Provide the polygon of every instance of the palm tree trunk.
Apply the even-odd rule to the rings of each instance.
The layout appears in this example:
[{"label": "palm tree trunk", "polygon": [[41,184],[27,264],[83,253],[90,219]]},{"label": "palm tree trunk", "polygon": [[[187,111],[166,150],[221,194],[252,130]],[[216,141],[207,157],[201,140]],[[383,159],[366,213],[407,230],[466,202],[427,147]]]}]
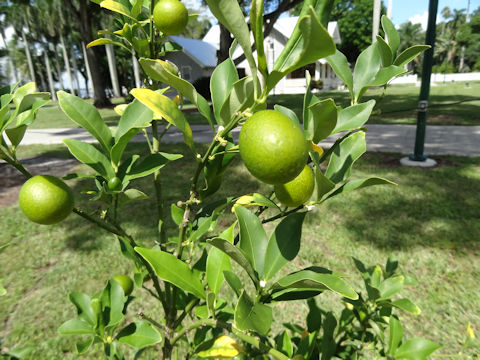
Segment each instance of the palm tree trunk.
[{"label": "palm tree trunk", "polygon": [[30,77],[31,81],[36,82],[35,74],[34,70],[33,63],[30,52],[29,47],[28,41],[24,32],[23,27],[21,31],[23,42],[24,42],[25,50],[26,55],[29,69]]},{"label": "palm tree trunk", "polygon": [[[9,67],[11,70],[10,72],[13,83],[17,83],[17,70],[16,65],[10,50],[6,41],[6,37],[5,32],[3,26],[1,26],[0,29],[0,34],[2,37],[5,49],[7,50],[8,54],[7,60]],[[10,76],[8,80],[10,81]]]},{"label": "palm tree trunk", "polygon": [[92,97],[95,97],[95,95],[93,83],[92,76],[89,63],[85,45],[85,44],[82,40],[82,48],[87,76],[88,80],[85,85],[86,90],[87,94],[87,99],[89,96],[89,86],[92,86]]},{"label": "palm tree trunk", "polygon": [[[91,48],[86,51],[92,77],[92,82],[94,89],[94,106],[101,107],[111,106],[111,103],[107,97],[105,91],[105,85],[103,76],[97,64],[100,62],[100,56],[95,52],[100,50],[98,49]],[[88,0],[78,0],[78,10],[72,0],[64,0],[64,2],[69,8],[72,13],[78,20],[78,24],[81,36],[82,36],[82,41],[87,44],[93,41],[92,23],[91,22],[92,18],[89,7],[91,5]]]},{"label": "palm tree trunk", "polygon": [[135,55],[132,55],[132,60],[134,72],[135,86],[137,88],[141,88],[142,86],[141,78],[140,74],[140,70],[138,60],[137,60]]},{"label": "palm tree trunk", "polygon": [[59,60],[57,51],[58,45],[56,42],[52,45],[54,46],[54,57],[56,69],[56,72],[60,88],[62,91],[66,89],[64,87],[62,73]]},{"label": "palm tree trunk", "polygon": [[116,67],[115,56],[113,45],[109,44],[105,45],[107,56],[108,64],[110,75],[112,85],[115,98],[116,97],[120,97],[121,95],[118,78],[118,75]]},{"label": "palm tree trunk", "polygon": [[49,61],[48,56],[46,50],[44,53],[44,58],[46,66],[47,73],[49,86],[51,94],[51,97],[53,101],[57,101],[57,99],[54,86],[52,72]]},{"label": "palm tree trunk", "polygon": [[81,96],[81,92],[79,80],[78,75],[78,68],[77,64],[76,57],[73,44],[72,45],[70,48],[71,50],[71,56],[73,69],[73,73],[75,80],[77,93],[80,97]]},{"label": "palm tree trunk", "polygon": [[62,47],[62,51],[66,68],[69,84],[70,90],[71,95],[75,95],[71,71],[69,60],[67,54],[65,43],[64,39],[62,34],[60,34],[60,40]]}]

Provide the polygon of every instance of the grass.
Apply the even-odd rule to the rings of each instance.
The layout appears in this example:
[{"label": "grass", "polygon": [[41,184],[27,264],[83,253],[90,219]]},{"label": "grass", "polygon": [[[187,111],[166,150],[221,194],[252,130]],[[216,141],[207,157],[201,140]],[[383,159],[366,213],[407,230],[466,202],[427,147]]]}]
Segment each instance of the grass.
[{"label": "grass", "polygon": [[[360,280],[356,274],[351,257],[355,256],[367,264],[383,263],[391,252],[399,261],[403,271],[418,278],[419,285],[403,292],[421,307],[423,313],[418,317],[399,313],[408,335],[422,336],[443,344],[442,355],[459,353],[469,321],[477,332],[480,328],[480,314],[478,310],[480,267],[480,158],[444,157],[438,159],[441,166],[429,170],[399,167],[399,154],[366,154],[356,164],[351,175],[359,177],[375,174],[398,182],[398,186],[373,187],[335,198],[307,216],[300,253],[291,266],[297,268],[315,264],[352,275],[349,281],[359,288]],[[59,336],[56,331],[59,324],[74,316],[74,309],[67,299],[67,294],[73,290],[92,294],[102,288],[109,277],[122,273],[131,274],[131,264],[123,259],[113,237],[73,215],[59,225],[47,227],[29,223],[16,205],[0,209],[0,226],[4,240],[12,243],[0,257],[0,275],[8,292],[0,301],[0,348],[29,344],[34,350],[27,359],[76,359],[71,338]],[[188,197],[188,182],[195,165],[188,150],[179,145],[171,145],[161,150],[173,153],[182,152],[186,158],[164,167],[166,205]],[[121,220],[133,235],[151,245],[155,230],[153,200],[135,202],[121,214]],[[236,161],[227,175],[220,196],[227,195],[226,189],[233,189],[235,195],[256,191],[266,193],[271,189],[250,177],[240,161]],[[300,320],[306,308],[283,303],[276,306],[273,317],[285,321]],[[43,153],[66,157],[66,151],[58,147],[34,146],[21,149],[23,157]],[[141,304],[136,300],[129,315],[130,320],[139,309],[154,316],[158,308],[148,301]],[[339,297],[322,295],[317,298],[318,304],[334,308],[339,306]],[[85,195],[78,195],[77,203],[91,211],[98,211],[98,205],[87,200]],[[70,182],[77,195],[82,188],[93,186],[87,181]],[[133,184],[152,196],[153,190],[146,180]],[[480,344],[477,339],[472,350],[463,351],[464,355],[480,352]],[[224,227],[233,219],[228,210],[226,217],[219,222]],[[177,231],[169,220],[166,225],[171,236]],[[100,352],[95,352],[86,357],[92,359],[102,358]],[[132,151],[138,150],[142,144],[133,144]],[[135,296],[147,295],[136,288]],[[145,353],[146,358],[155,358],[153,353]]]},{"label": "grass", "polygon": [[[480,82],[472,82],[468,86],[464,83],[442,84],[432,86],[427,124],[432,125],[480,125],[480,118],[478,114],[480,110]],[[397,85],[388,87],[385,97],[377,105],[377,110],[381,110],[369,119],[369,124],[416,124],[419,88],[411,85]],[[52,103],[39,111],[36,121],[32,124],[31,128],[68,128],[77,126],[62,113],[57,104]],[[301,119],[303,95],[277,95],[269,97],[269,106],[273,107],[274,103],[292,108]],[[321,99],[330,97],[335,100],[336,104],[344,107],[349,105],[349,97],[346,91],[330,91],[318,94]],[[100,109],[101,116],[109,126],[117,125],[119,117],[112,108]],[[206,120],[198,113],[187,112],[186,116],[190,124],[207,124]],[[372,98],[378,100],[383,93],[383,89],[375,89],[367,91],[364,101]],[[113,99],[114,104],[122,103],[123,99]]]}]

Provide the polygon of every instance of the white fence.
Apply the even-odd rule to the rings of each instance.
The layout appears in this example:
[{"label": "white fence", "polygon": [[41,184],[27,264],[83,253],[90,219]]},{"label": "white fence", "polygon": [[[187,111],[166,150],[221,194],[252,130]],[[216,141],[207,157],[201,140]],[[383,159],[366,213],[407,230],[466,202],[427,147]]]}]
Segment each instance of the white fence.
[{"label": "white fence", "polygon": [[432,74],[431,82],[435,82],[439,83],[442,82],[451,82],[464,81],[462,82],[471,81],[480,81],[480,72],[477,72],[473,73],[463,73],[441,74]]}]

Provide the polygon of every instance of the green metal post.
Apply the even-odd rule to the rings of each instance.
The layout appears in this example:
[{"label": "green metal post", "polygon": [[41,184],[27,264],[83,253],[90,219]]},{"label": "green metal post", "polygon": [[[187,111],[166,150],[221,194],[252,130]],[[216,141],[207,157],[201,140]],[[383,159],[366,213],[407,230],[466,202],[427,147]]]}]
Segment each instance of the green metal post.
[{"label": "green metal post", "polygon": [[424,153],[424,148],[428,102],[430,87],[430,80],[432,71],[434,47],[436,34],[436,20],[438,8],[438,0],[429,0],[429,11],[425,45],[431,45],[431,48],[425,51],[423,60],[422,73],[421,88],[419,97],[417,121],[416,136],[415,143],[414,154],[410,155],[410,160],[417,161],[424,161],[428,158]]}]

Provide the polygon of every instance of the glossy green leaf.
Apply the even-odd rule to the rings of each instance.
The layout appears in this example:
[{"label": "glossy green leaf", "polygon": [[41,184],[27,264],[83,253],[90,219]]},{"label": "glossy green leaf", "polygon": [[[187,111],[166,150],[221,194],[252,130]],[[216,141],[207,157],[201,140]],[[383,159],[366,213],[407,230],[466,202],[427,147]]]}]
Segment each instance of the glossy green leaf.
[{"label": "glossy green leaf", "polygon": [[275,104],[274,106],[274,110],[283,114],[289,118],[297,124],[301,125],[300,124],[300,122],[295,112],[292,110],[288,108],[281,105]]},{"label": "glossy green leaf", "polygon": [[250,76],[241,79],[234,83],[233,87],[220,110],[220,117],[224,123],[228,123],[236,113],[244,110],[253,105],[254,101],[254,79]]},{"label": "glossy green leaf", "polygon": [[33,348],[30,346],[20,346],[22,347],[17,347],[8,351],[6,355],[15,357],[14,358],[14,360],[18,359],[22,359],[24,358],[32,352]]},{"label": "glossy green leaf", "polygon": [[382,66],[385,67],[392,65],[393,61],[393,56],[392,51],[389,45],[388,44],[381,36],[377,35],[378,48],[380,53],[382,62]]},{"label": "glossy green leaf", "polygon": [[157,60],[141,58],[139,62],[147,75],[154,80],[163,82],[171,86],[176,89],[196,106],[201,114],[207,119],[212,129],[213,129],[214,125],[211,117],[210,106],[206,99],[198,93],[192,84],[188,81],[184,80],[168,71],[164,61],[160,60]]},{"label": "glossy green leaf", "polygon": [[307,334],[307,336],[302,336],[296,353],[296,357],[301,356],[302,356],[302,358],[306,360],[311,359],[312,353],[316,344],[316,342],[317,332],[315,332]]},{"label": "glossy green leaf", "polygon": [[239,299],[235,308],[234,319],[236,327],[241,330],[250,330],[255,331],[263,335],[266,335],[270,329],[273,317],[272,314],[272,310],[268,305],[257,303],[255,305],[245,291],[243,291]]},{"label": "glossy green leaf", "polygon": [[399,320],[392,316],[391,315],[389,322],[389,326],[388,349],[388,354],[393,355],[397,349],[403,337],[403,331],[402,326]]},{"label": "glossy green leaf", "polygon": [[130,180],[147,176],[162,168],[170,162],[179,159],[184,156],[180,154],[171,154],[160,152],[158,153],[150,154],[137,161],[133,163],[132,167],[127,171],[125,178],[126,180]]},{"label": "glossy green leaf", "polygon": [[390,65],[390,66],[383,68],[380,69],[375,77],[375,79],[369,84],[369,88],[371,86],[382,86],[387,84],[387,83],[395,78],[408,72],[408,70],[402,67],[394,65]]},{"label": "glossy green leaf", "polygon": [[256,271],[259,277],[262,278],[264,273],[265,254],[267,249],[268,239],[261,222],[257,216],[242,206],[237,206],[235,209],[235,213],[237,217],[240,229],[239,233],[240,235],[240,239],[239,246],[252,266]]},{"label": "glossy green leaf", "polygon": [[114,327],[122,321],[124,317],[123,311],[124,305],[128,298],[125,295],[124,291],[122,287],[116,280],[110,280],[100,296],[100,300],[104,316],[108,316],[104,320],[106,327]]},{"label": "glossy green leaf", "polygon": [[206,241],[210,244],[214,246],[219,249],[225,253],[233,260],[241,266],[247,273],[255,284],[258,284],[259,280],[257,275],[254,270],[254,269],[248,260],[244,252],[239,248],[235,246],[227,240],[219,238],[216,238]]},{"label": "glossy green leaf", "polygon": [[328,56],[326,59],[334,71],[337,76],[344,82],[345,86],[349,89],[351,97],[353,98],[353,76],[349,64],[345,55],[338,50],[336,50],[335,54]]},{"label": "glossy green leaf", "polygon": [[184,209],[180,207],[179,207],[175,204],[171,204],[171,215],[172,219],[176,225],[180,225],[182,223],[184,214]]},{"label": "glossy green leaf", "polygon": [[354,68],[353,75],[353,89],[355,104],[363,94],[366,89],[366,86],[373,80],[381,66],[381,59],[380,52],[378,49],[378,44],[379,43],[375,42],[364,50],[358,57]]},{"label": "glossy green leaf", "polygon": [[210,10],[220,23],[224,25],[238,42],[238,43],[242,48],[250,68],[252,74],[256,74],[256,64],[253,56],[250,39],[250,32],[242,11],[237,0],[206,0]]},{"label": "glossy green leaf", "polygon": [[227,283],[232,289],[238,297],[240,297],[243,289],[243,285],[240,279],[233,272],[229,271],[224,271],[223,274]]},{"label": "glossy green leaf", "polygon": [[191,128],[182,112],[178,108],[176,104],[169,98],[152,90],[143,88],[141,89],[133,89],[130,93],[142,103],[154,112],[155,116],[159,115],[176,127],[183,133],[185,142],[190,149],[195,153],[195,147],[193,141],[193,136]]},{"label": "glossy green leaf", "polygon": [[91,104],[73,95],[69,94],[64,91],[58,91],[57,95],[60,107],[69,118],[86,130],[96,139],[97,139],[104,150],[109,154],[113,143],[113,138],[110,130],[101,117],[97,109]]},{"label": "glossy green leaf", "polygon": [[96,337],[92,336],[83,341],[80,341],[76,343],[76,349],[78,354],[85,354],[90,348],[93,345],[95,338]]},{"label": "glossy green leaf", "polygon": [[138,321],[128,325],[119,332],[117,336],[118,342],[126,344],[138,349],[154,345],[162,341],[162,337],[158,330],[149,323],[144,321]]},{"label": "glossy green leaf", "polygon": [[277,226],[270,237],[266,248],[264,264],[264,279],[267,281],[273,277],[280,269],[294,259],[297,255],[300,249],[302,227],[306,212],[299,213],[294,213],[284,218]]},{"label": "glossy green leaf", "polygon": [[325,317],[322,326],[323,330],[323,334],[321,347],[321,351],[322,355],[321,360],[328,360],[332,358],[335,354],[337,349],[337,344],[334,337],[336,326],[337,328],[337,321],[335,317],[332,312],[328,312]]},{"label": "glossy green leaf", "polygon": [[71,303],[75,305],[77,312],[79,318],[92,326],[96,326],[96,319],[95,315],[91,306],[91,301],[90,297],[86,294],[78,292],[73,292],[69,294],[69,299]]},{"label": "glossy green leaf", "polygon": [[27,129],[27,125],[22,125],[20,126],[6,129],[5,132],[12,145],[16,147],[17,146],[19,145],[23,138]]},{"label": "glossy green leaf", "polygon": [[386,35],[386,38],[391,49],[394,58],[396,54],[400,43],[400,38],[395,26],[392,22],[387,16],[383,15],[382,14],[381,21],[382,27]]},{"label": "glossy green leaf", "polygon": [[80,319],[71,319],[61,325],[58,330],[59,334],[64,335],[75,335],[94,334],[95,330],[92,324]]},{"label": "glossy green leaf", "polygon": [[181,289],[194,295],[201,299],[205,299],[205,292],[202,283],[186,263],[178,259],[174,255],[159,250],[155,250],[144,248],[136,247],[135,251],[141,255],[146,260],[147,260],[154,270],[158,277],[175,285]]},{"label": "glossy green leaf", "polygon": [[393,306],[416,315],[419,315],[421,312],[420,308],[416,305],[410,300],[406,298],[402,298],[396,300],[391,303]]},{"label": "glossy green leaf", "polygon": [[36,92],[36,85],[34,82],[30,82],[26,84],[18,88],[17,88],[13,94],[13,102],[18,109],[20,105],[23,100],[24,97],[30,94],[32,94]]},{"label": "glossy green leaf", "polygon": [[306,2],[299,17],[299,20],[291,36],[288,40],[284,48],[274,64],[273,70],[267,79],[267,87],[270,91],[287,74],[299,68],[335,53],[336,48],[334,43],[328,32],[321,23],[313,7],[309,6],[310,2]]},{"label": "glossy green leaf", "polygon": [[124,205],[132,201],[143,200],[149,198],[146,194],[141,191],[137,189],[130,188],[126,190],[119,194],[118,201],[118,205],[119,207]]},{"label": "glossy green leaf", "polygon": [[381,298],[384,299],[389,298],[402,290],[403,290],[404,278],[403,276],[394,276],[396,277],[392,277],[385,280],[377,287],[380,293]]},{"label": "glossy green leaf", "polygon": [[276,291],[272,294],[272,301],[280,302],[281,301],[294,301],[308,299],[312,298],[318,295],[326,289],[318,290],[320,289],[307,289],[287,288],[282,290]]},{"label": "glossy green leaf", "polygon": [[[207,282],[211,291],[217,296],[219,292],[224,280],[224,271],[231,271],[231,264],[229,256],[219,249],[213,246],[208,253],[207,261],[206,266],[206,274]],[[233,230],[235,223],[219,235],[221,238],[233,244]]]},{"label": "glossy green leaf", "polygon": [[18,106],[17,113],[19,114],[25,111],[33,108],[36,103],[40,103],[43,105],[42,106],[49,102],[50,98],[50,93],[44,92],[39,92],[41,93],[35,92],[37,93],[28,94],[24,96]]},{"label": "glossy green leaf", "polygon": [[382,270],[380,266],[378,265],[376,265],[373,269],[373,270],[370,276],[370,280],[371,286],[376,287],[378,287],[382,279]]},{"label": "glossy green leaf", "polygon": [[131,12],[133,17],[136,18],[138,18],[139,14],[141,13],[143,4],[144,4],[144,0],[134,0],[132,4],[133,4]]},{"label": "glossy green leaf", "polygon": [[312,298],[307,300],[307,304],[309,308],[309,311],[307,316],[306,319],[307,328],[308,332],[320,331],[322,320],[322,310],[318,307],[316,302],[314,298]]},{"label": "glossy green leaf", "polygon": [[118,165],[124,150],[128,143],[140,130],[149,126],[153,117],[153,111],[137,100],[135,100],[126,107],[119,121],[118,126],[115,132],[115,144],[112,148],[111,153],[111,158],[114,163]]},{"label": "glossy green leaf", "polygon": [[222,106],[232,90],[234,83],[239,80],[236,68],[231,58],[228,58],[216,67],[212,74],[210,82],[210,88],[215,119],[219,125],[225,125],[228,120],[221,117],[220,111]]},{"label": "glossy green leaf", "polygon": [[257,54],[258,68],[261,74],[265,77],[268,75],[267,61],[264,48],[263,17],[264,9],[264,0],[252,0],[250,8],[250,25],[252,30],[254,41],[255,46]]},{"label": "glossy green leaf", "polygon": [[395,359],[402,360],[424,360],[428,358],[431,354],[441,347],[440,345],[433,342],[429,340],[421,338],[412,338],[403,343],[397,350],[395,354]]},{"label": "glossy green leaf", "polygon": [[[21,113],[17,116],[15,126],[17,127],[23,125],[29,125],[34,122],[35,119],[39,109],[50,102],[51,101],[47,98],[48,99],[40,99],[34,102],[30,109],[25,111]],[[13,122],[14,118],[11,118],[8,123]],[[30,95],[27,95],[24,99],[25,101],[25,98],[29,97]],[[33,94],[31,95],[36,95],[37,94]],[[23,100],[22,103],[23,105]]]},{"label": "glossy green leaf", "polygon": [[316,186],[316,201],[321,200],[324,195],[328,193],[335,188],[335,184],[325,176],[321,169],[319,161],[320,159],[319,154],[314,152],[310,152],[310,155],[315,165],[314,169]]},{"label": "glossy green leaf", "polygon": [[276,338],[276,349],[280,350],[281,352],[285,354],[289,357],[292,357],[293,353],[293,347],[291,339],[286,330],[284,330],[283,333]]},{"label": "glossy green leaf", "polygon": [[114,0],[103,0],[100,4],[100,6],[107,9],[120,14],[128,17],[134,20],[135,20],[135,18],[132,14],[130,10],[130,8],[119,2]]},{"label": "glossy green leaf", "polygon": [[108,44],[111,45],[119,46],[131,52],[131,50],[122,43],[108,38],[99,38],[87,44],[86,47],[87,49],[92,47],[106,45]]},{"label": "glossy green leaf", "polygon": [[63,141],[68,148],[72,155],[76,158],[81,162],[89,166],[93,169],[100,175],[107,179],[112,179],[115,175],[115,173],[110,162],[105,155],[98,150],[94,145],[76,140],[70,139],[64,139]]},{"label": "glossy green leaf", "polygon": [[4,128],[8,125],[7,122],[8,118],[7,116],[10,110],[10,105],[8,101],[0,110],[0,133],[3,132]]},{"label": "glossy green leaf", "polygon": [[324,99],[326,100],[319,101],[310,106],[309,110],[312,114],[312,119],[305,126],[305,135],[308,140],[312,140],[315,144],[331,135],[337,125],[337,107],[332,99]]},{"label": "glossy green leaf", "polygon": [[371,186],[380,185],[396,185],[396,183],[390,181],[379,177],[371,177],[369,178],[352,180],[345,183],[341,185],[334,191],[328,194],[328,198],[344,193],[352,191]]},{"label": "glossy green leaf", "polygon": [[395,59],[393,64],[398,66],[402,66],[408,63],[420,54],[426,50],[430,48],[430,46],[428,45],[415,45],[413,46],[408,48],[398,55],[399,56]]},{"label": "glossy green leaf", "polygon": [[332,274],[315,272],[311,270],[302,270],[286,276],[277,281],[271,288],[274,290],[288,288],[303,289],[307,289],[330,290],[336,292],[345,297],[352,299],[358,299],[358,294],[353,289],[352,287],[339,277]]},{"label": "glossy green leaf", "polygon": [[354,163],[366,150],[365,132],[361,131],[358,131],[347,137],[336,147],[331,156],[325,175],[328,179],[335,183],[338,183],[346,179],[349,175],[351,168]]}]

